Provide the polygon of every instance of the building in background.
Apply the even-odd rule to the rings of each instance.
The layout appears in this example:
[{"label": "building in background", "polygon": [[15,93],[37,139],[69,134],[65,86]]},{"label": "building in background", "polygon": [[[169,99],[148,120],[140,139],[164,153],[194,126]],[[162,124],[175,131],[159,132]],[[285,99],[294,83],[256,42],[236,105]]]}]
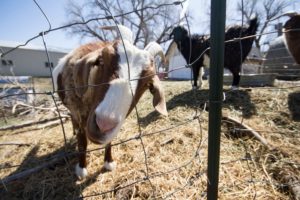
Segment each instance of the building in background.
[{"label": "building in background", "polygon": [[[0,76],[23,76],[46,77],[50,77],[51,75],[49,67],[53,67],[57,66],[58,60],[69,52],[69,50],[58,48],[51,47],[47,47],[49,56],[50,62],[48,61],[46,52],[43,46],[32,45],[28,44],[28,45],[19,48],[11,52],[0,59]],[[16,42],[4,41],[0,41],[0,53],[6,52],[21,44]]]},{"label": "building in background", "polygon": [[294,59],[291,55],[284,42],[284,40],[283,36],[280,36],[271,42],[270,41],[270,46],[265,56],[264,62],[261,64],[263,65],[262,69],[262,73],[274,73],[278,74],[276,78],[287,79],[295,79],[300,77],[300,65],[296,63]]},{"label": "building in background", "polygon": [[174,79],[185,80],[192,79],[191,69],[189,68],[184,68],[184,67],[187,63],[185,59],[182,55],[177,47],[176,43],[173,41],[172,41],[169,46],[166,52],[167,67],[166,67],[165,71],[168,72],[167,77],[170,79]]}]

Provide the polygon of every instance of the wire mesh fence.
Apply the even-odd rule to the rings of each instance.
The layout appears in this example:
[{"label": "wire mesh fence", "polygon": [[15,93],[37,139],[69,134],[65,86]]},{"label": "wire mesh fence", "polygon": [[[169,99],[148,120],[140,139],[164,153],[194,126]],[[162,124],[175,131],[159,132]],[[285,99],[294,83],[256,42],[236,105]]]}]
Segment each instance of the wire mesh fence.
[{"label": "wire mesh fence", "polygon": [[[76,150],[69,114],[56,95],[59,90],[55,91],[52,80],[47,82],[53,89],[49,91],[39,90],[14,94],[5,94],[0,97],[1,101],[17,95],[35,95],[36,101],[31,105],[19,101],[10,114],[13,107],[2,105],[0,137],[2,141],[0,147],[2,152],[0,168],[1,182],[1,195],[5,198],[16,197],[28,199],[36,198],[45,199],[92,199],[105,198],[128,199],[132,198],[151,199],[199,199],[206,198],[207,170],[207,125],[209,107],[208,100],[209,91],[207,84],[200,90],[190,90],[191,86],[188,82],[164,82],[169,113],[168,119],[158,116],[147,103],[151,97],[146,94],[126,121],[121,132],[112,144],[119,167],[114,172],[106,173],[101,167],[103,163],[98,160],[105,148],[93,145],[86,151],[90,162],[88,168],[91,174],[86,180],[76,181],[73,167],[76,162],[76,156],[82,152]],[[274,87],[243,87],[236,91],[224,89],[223,113],[235,119],[229,120],[224,118],[222,128],[220,175],[220,197],[227,199],[251,198],[256,199],[289,199],[294,188],[299,186],[299,151],[297,151],[299,144],[299,94],[300,83],[277,81]],[[54,31],[77,25],[77,23],[55,28],[51,28],[51,24],[48,19],[49,29],[27,40],[24,44],[1,54],[2,57],[38,38],[42,38],[48,63],[51,63],[44,35]],[[247,132],[258,132],[269,142],[263,146]],[[157,7],[148,7],[143,9],[156,9],[162,6],[179,6],[185,1],[177,1],[169,4],[162,4]],[[196,60],[189,64],[171,69],[164,73],[190,68]],[[115,16],[87,20],[85,23],[95,20],[114,20]],[[257,35],[226,41],[235,42]],[[87,85],[83,87],[100,87],[109,83],[97,85]],[[79,88],[69,88],[65,90],[73,91]],[[250,130],[243,125],[247,125],[254,128]],[[201,52],[199,59],[205,53]],[[278,63],[283,66],[288,63]],[[28,122],[28,118],[35,119]],[[130,15],[133,11],[124,15]],[[263,34],[275,34],[273,32]]]}]

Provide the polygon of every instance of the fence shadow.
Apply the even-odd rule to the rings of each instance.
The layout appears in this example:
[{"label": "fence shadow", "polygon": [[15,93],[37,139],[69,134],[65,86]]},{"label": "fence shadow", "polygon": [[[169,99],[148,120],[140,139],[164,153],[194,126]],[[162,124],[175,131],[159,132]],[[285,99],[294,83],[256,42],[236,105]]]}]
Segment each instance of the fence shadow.
[{"label": "fence shadow", "polygon": [[300,120],[300,92],[292,92],[294,93],[290,93],[288,97],[288,107],[290,111],[292,119],[295,121],[299,122]]},{"label": "fence shadow", "polygon": [[[206,102],[207,104],[207,110],[209,110],[208,100],[209,100],[209,89],[201,89],[199,90],[190,90],[174,96],[166,103],[168,111],[170,111],[176,107],[185,106],[192,108],[203,109]],[[255,104],[251,102],[251,98],[248,91],[240,90],[233,91],[231,90],[225,90],[226,98],[223,102],[223,108],[229,108],[227,109],[233,108],[242,112],[242,116],[245,118],[249,118],[256,114],[256,109]],[[159,119],[160,115],[155,111],[150,113],[146,116],[140,119],[141,125],[146,127],[150,123]]]},{"label": "fence shadow", "polygon": [[[81,192],[87,187],[97,181],[98,174],[104,173],[104,169],[100,169],[95,174],[90,175],[83,181],[79,183],[74,171],[74,167],[77,162],[76,154],[72,154],[69,158],[67,163],[64,158],[60,159],[52,165],[45,168],[26,177],[9,183],[4,186],[0,185],[0,199],[42,199],[46,200],[59,199],[81,199]],[[41,151],[42,146],[35,146],[26,156],[25,158],[17,169],[7,177],[15,175],[26,170],[31,169],[56,158],[60,155],[64,155],[65,151],[64,147],[44,156],[38,156],[38,152]],[[68,147],[68,151],[72,152],[76,152],[75,143]]]}]

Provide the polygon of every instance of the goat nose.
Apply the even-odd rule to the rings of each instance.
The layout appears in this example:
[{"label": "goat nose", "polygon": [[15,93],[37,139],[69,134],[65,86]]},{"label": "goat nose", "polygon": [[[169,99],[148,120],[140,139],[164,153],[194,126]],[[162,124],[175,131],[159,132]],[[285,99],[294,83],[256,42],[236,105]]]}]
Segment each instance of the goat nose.
[{"label": "goat nose", "polygon": [[96,122],[99,129],[101,133],[107,133],[112,130],[117,126],[119,122],[120,121],[113,117],[102,117],[100,118],[96,117]]}]

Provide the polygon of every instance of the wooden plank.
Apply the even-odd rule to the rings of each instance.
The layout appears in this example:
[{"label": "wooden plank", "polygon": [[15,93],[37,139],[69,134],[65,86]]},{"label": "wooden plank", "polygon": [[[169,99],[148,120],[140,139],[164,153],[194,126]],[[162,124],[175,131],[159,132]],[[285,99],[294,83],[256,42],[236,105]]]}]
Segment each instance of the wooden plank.
[{"label": "wooden plank", "polygon": [[268,147],[269,147],[267,140],[263,137],[257,132],[250,127],[246,125],[241,123],[237,120],[231,117],[225,116],[227,117],[223,116],[222,119],[225,122],[230,122],[235,124],[239,127],[243,128],[245,130],[241,130],[241,131],[246,133],[247,134],[251,136],[253,136],[264,145]]},{"label": "wooden plank", "polygon": [[[45,168],[49,167],[61,161],[68,156],[64,153],[62,153],[57,155],[53,159],[38,166],[21,172],[11,175],[1,180],[1,182],[0,186],[6,187],[5,186],[5,185],[17,180],[21,179],[38,172],[44,169]],[[73,155],[72,153],[72,156],[75,156],[75,154]]]}]

